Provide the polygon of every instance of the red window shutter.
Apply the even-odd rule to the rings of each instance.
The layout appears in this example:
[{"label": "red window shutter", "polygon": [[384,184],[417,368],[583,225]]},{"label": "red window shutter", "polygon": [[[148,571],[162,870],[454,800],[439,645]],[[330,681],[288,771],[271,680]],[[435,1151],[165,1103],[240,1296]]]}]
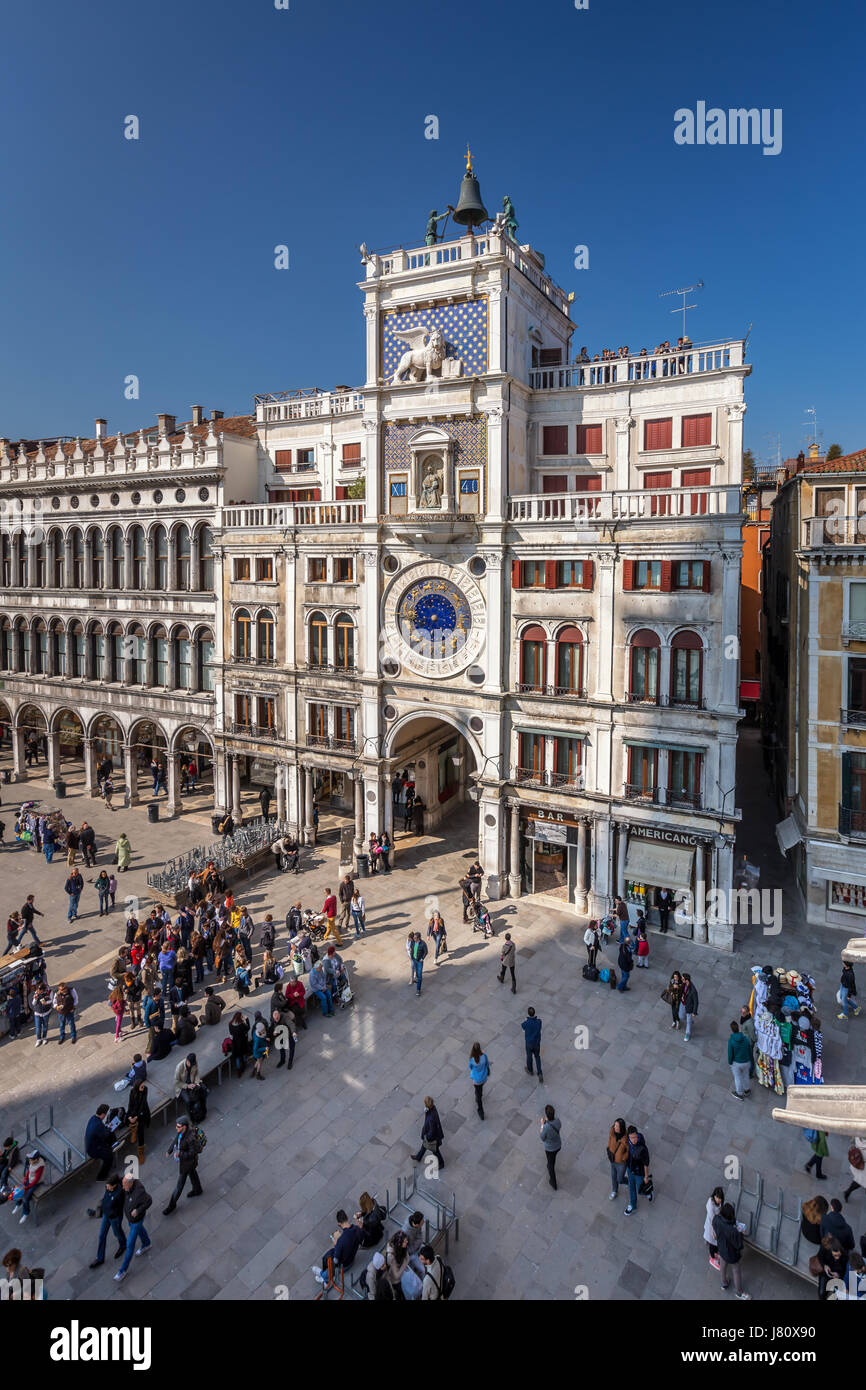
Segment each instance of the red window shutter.
[{"label": "red window shutter", "polygon": [[623,563],[623,590],[634,590],[634,565],[635,563],[633,559],[626,559]]},{"label": "red window shutter", "polygon": [[582,563],[583,567],[582,580],[582,588],[586,590],[592,590],[594,582],[594,562],[590,560],[584,560]]},{"label": "red window shutter", "polygon": [[711,445],[712,416],[708,413],[699,415],[682,417],[682,447],[696,447]]},{"label": "red window shutter", "polygon": [[292,461],[292,449],[277,449],[275,452],[275,467],[279,470],[285,470],[290,469]]},{"label": "red window shutter", "polygon": [[577,430],[577,453],[603,453],[603,428],[601,424],[593,425],[578,425]]},{"label": "red window shutter", "polygon": [[710,591],[711,583],[711,562],[706,560],[703,563],[703,578],[702,587],[703,591],[708,592]]},{"label": "red window shutter", "polygon": [[670,592],[672,588],[672,562],[669,560],[661,560],[660,591],[665,592]]},{"label": "red window shutter", "polygon": [[672,416],[661,419],[645,421],[644,450],[668,449],[672,448]]},{"label": "red window shutter", "polygon": [[361,462],[361,443],[353,443],[343,444],[342,449],[342,459],[343,463],[357,463]]},{"label": "red window shutter", "polygon": [[346,485],[336,485],[336,500],[346,500],[348,497],[348,489]]},{"label": "red window shutter", "polygon": [[566,492],[568,489],[568,481],[566,475],[544,475],[542,479],[542,487],[543,493],[553,493]]},{"label": "red window shutter", "polygon": [[545,563],[545,582],[544,587],[547,589],[554,589],[557,587],[556,562],[548,559]]},{"label": "red window shutter", "polygon": [[555,426],[543,426],[543,436],[542,451],[544,455],[568,455],[568,425],[557,425]]},{"label": "red window shutter", "polygon": [[631,745],[628,745],[626,750],[627,756],[627,764],[626,781],[627,785],[632,785],[632,756],[633,750]]},{"label": "red window shutter", "polygon": [[652,472],[648,472],[643,475],[643,487],[646,489],[666,489],[672,487],[672,473],[669,469],[668,471]]},{"label": "red window shutter", "polygon": [[512,588],[521,588],[521,568],[520,561],[516,559],[512,561]]}]

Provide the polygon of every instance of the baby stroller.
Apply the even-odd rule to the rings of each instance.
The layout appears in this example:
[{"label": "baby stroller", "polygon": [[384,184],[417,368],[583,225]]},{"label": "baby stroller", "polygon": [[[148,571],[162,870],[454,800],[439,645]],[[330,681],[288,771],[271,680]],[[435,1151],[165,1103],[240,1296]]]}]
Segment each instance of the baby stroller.
[{"label": "baby stroller", "polygon": [[348,972],[345,965],[341,965],[336,976],[334,1001],[338,1007],[342,1009],[354,1002],[354,995],[351,985]]},{"label": "baby stroller", "polygon": [[486,906],[481,906],[477,918],[473,923],[472,932],[481,931],[486,940],[496,936],[490,916],[489,911]]},{"label": "baby stroller", "polygon": [[323,940],[326,932],[327,922],[323,914],[315,914],[310,908],[304,909],[303,920],[303,924],[304,928],[309,934],[312,940]]}]

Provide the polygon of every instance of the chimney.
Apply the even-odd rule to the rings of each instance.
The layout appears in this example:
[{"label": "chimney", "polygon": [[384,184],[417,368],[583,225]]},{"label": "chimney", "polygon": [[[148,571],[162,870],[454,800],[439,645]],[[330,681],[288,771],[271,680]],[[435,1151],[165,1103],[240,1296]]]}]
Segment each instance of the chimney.
[{"label": "chimney", "polygon": [[158,414],[158,431],[160,436],[173,434],[176,429],[176,416],[168,414]]},{"label": "chimney", "polygon": [[97,418],[95,421],[95,438],[98,440],[103,440],[107,438],[107,421],[103,418]]},{"label": "chimney", "polygon": [[212,410],[212,420],[216,421],[220,420],[224,418],[224,412],[220,410]]},{"label": "chimney", "polygon": [[200,426],[203,422],[203,410],[201,405],[192,405],[192,426]]}]

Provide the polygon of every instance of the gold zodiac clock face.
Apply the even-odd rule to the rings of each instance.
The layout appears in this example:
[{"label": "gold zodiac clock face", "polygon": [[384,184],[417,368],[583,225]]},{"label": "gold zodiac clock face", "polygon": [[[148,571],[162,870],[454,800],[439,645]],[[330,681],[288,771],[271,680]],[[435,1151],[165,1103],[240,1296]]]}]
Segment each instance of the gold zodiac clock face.
[{"label": "gold zodiac clock face", "polygon": [[484,600],[478,587],[469,575],[435,563],[417,567],[394,582],[385,598],[385,632],[387,653],[418,674],[436,677],[449,676],[463,669],[476,659],[483,645],[486,623]]}]

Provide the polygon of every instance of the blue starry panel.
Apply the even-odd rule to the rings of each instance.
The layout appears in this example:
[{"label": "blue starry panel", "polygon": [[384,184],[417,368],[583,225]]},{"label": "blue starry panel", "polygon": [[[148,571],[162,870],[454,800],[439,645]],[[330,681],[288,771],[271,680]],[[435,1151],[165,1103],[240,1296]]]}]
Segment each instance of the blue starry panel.
[{"label": "blue starry panel", "polygon": [[464,365],[464,376],[481,375],[487,371],[488,353],[488,307],[486,297],[414,311],[385,313],[383,325],[383,355],[385,380],[390,381],[397,369],[401,356],[407,349],[407,344],[399,339],[400,329],[423,326],[431,329],[438,326],[445,338],[449,356],[460,358]]},{"label": "blue starry panel", "polygon": [[[487,444],[487,422],[485,416],[474,416],[457,419],[433,421],[457,441],[456,462],[459,466],[483,468],[486,462]],[[384,429],[384,446],[385,468],[390,469],[407,467],[409,462],[408,440],[422,428],[421,424],[404,424],[386,423]]]}]

